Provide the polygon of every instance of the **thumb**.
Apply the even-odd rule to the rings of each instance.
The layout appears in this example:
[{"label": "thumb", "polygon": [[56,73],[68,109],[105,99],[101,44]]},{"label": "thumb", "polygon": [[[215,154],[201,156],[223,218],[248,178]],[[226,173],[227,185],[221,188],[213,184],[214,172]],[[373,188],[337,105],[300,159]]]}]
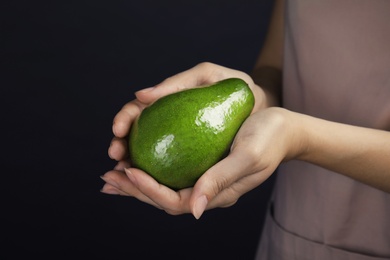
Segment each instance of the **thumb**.
[{"label": "thumb", "polygon": [[152,87],[140,90],[135,93],[137,99],[146,104],[149,104],[164,96],[177,92],[187,89],[197,87],[197,78],[193,77],[187,73],[181,73],[166,79],[160,83]]},{"label": "thumb", "polygon": [[[253,172],[251,163],[242,152],[233,152],[205,172],[199,179],[195,185],[190,200],[190,206],[192,213],[196,219],[200,218],[204,211],[208,208],[216,207],[222,205],[211,205],[211,201],[224,190],[228,188],[238,180],[252,173]],[[237,199],[236,193],[225,192],[232,197],[225,197],[223,202],[224,206],[234,203]],[[219,202],[221,204],[220,199]]]},{"label": "thumb", "polygon": [[221,73],[215,73],[216,70],[221,70],[222,67],[214,64],[208,63],[201,63],[193,67],[168,78],[163,81],[155,86],[138,91],[135,94],[138,100],[145,104],[149,104],[164,96],[187,89],[199,87],[203,86],[203,85],[212,83],[221,79]]}]

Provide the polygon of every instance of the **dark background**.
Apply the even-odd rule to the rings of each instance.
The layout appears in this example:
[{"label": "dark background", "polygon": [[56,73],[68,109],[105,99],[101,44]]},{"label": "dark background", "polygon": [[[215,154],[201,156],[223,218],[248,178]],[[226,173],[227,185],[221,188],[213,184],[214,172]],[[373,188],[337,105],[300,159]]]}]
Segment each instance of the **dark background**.
[{"label": "dark background", "polygon": [[112,137],[111,127],[113,117],[125,103],[134,98],[133,91],[154,85],[167,77],[191,67],[202,61],[208,61],[250,73],[263,41],[271,6],[271,0],[243,1],[185,1],[181,3],[161,1],[111,1],[93,0],[61,1],[1,1],[0,8],[1,44],[0,53],[1,75],[0,79],[2,127],[2,214],[2,241],[1,259],[16,259],[22,255],[52,259],[99,258],[156,259],[253,259],[258,242],[268,197],[272,188],[273,178],[241,198],[232,208],[209,210],[197,222],[192,215],[172,216],[132,198],[106,195],[99,192],[104,182],[98,177],[114,166],[115,162],[108,158],[107,149]]}]

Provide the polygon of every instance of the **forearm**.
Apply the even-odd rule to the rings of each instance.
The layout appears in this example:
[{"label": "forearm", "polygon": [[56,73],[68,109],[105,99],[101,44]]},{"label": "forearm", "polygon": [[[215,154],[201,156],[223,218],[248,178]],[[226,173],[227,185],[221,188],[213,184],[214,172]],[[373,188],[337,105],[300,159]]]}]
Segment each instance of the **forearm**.
[{"label": "forearm", "polygon": [[295,114],[298,119],[295,123],[298,127],[299,135],[302,141],[302,149],[298,159],[306,161],[334,171],[390,193],[390,132],[332,122],[300,114]]}]

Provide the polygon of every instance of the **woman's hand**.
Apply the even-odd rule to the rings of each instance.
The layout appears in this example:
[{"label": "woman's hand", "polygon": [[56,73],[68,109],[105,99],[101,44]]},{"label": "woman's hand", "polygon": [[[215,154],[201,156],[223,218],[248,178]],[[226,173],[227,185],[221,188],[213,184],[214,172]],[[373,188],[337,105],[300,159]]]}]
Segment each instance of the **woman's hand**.
[{"label": "woman's hand", "polygon": [[193,188],[182,189],[176,192],[158,183],[146,173],[136,168],[126,168],[131,166],[120,161],[115,170],[107,172],[102,178],[107,182],[101,191],[106,193],[132,196],[174,215],[178,214],[191,213],[198,219],[206,209],[231,206],[244,194],[261,184],[271,175],[282,160],[295,157],[301,151],[300,142],[296,135],[294,113],[280,108],[269,108],[254,113],[246,120],[238,132],[232,145],[230,154],[224,159],[212,167],[201,176]]}]

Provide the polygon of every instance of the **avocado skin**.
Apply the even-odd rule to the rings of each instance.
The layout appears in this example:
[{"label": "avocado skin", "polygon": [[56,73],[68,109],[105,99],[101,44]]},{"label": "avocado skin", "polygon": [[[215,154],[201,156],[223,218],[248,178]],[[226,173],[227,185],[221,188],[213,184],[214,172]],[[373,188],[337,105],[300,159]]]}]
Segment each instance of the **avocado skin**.
[{"label": "avocado skin", "polygon": [[150,175],[158,182],[175,190],[192,187],[204,172],[227,155],[234,138],[245,119],[249,116],[254,106],[254,96],[246,82],[238,78],[229,78],[210,85],[181,91],[162,97],[143,110],[132,125],[128,138],[130,159],[131,165],[144,171]]}]

